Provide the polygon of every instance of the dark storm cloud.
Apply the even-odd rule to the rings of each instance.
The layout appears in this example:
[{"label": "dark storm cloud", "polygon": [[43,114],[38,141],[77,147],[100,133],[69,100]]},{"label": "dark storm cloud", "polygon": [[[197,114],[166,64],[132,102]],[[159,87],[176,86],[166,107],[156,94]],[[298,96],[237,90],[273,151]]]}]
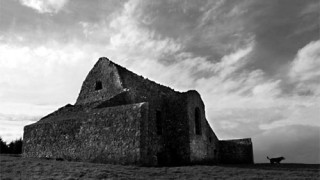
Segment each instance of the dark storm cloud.
[{"label": "dark storm cloud", "polygon": [[220,61],[221,57],[236,50],[253,39],[255,40],[255,48],[250,57],[252,61],[245,67],[251,70],[256,69],[261,69],[269,76],[279,76],[279,71],[284,71],[283,66],[292,61],[298,50],[310,42],[319,38],[319,27],[315,25],[318,24],[319,11],[317,11],[320,3],[316,0],[309,0],[305,1],[297,0],[284,0],[280,1],[276,0],[262,1],[252,0],[236,1],[232,0],[220,1],[207,1],[203,0],[196,3],[188,0],[169,1],[152,1],[143,3],[139,6],[142,15],[139,17],[141,25],[155,31],[165,37],[170,37],[180,41],[184,46],[184,50],[206,58],[210,61]]},{"label": "dark storm cloud", "polygon": [[242,45],[248,42],[251,33],[243,31],[243,21],[240,17],[242,16],[245,6],[248,6],[246,1],[239,2],[235,1],[207,1],[205,0],[197,2],[185,0],[187,1],[165,1],[145,3],[142,7],[143,15],[148,18],[145,21],[142,17],[141,24],[151,29],[164,36],[179,40],[184,46],[186,51],[194,53],[195,55],[207,57],[212,61],[218,61],[222,56],[238,49]]},{"label": "dark storm cloud", "polygon": [[306,11],[311,5],[315,6],[319,6],[319,1],[315,0],[299,1],[301,0],[273,0],[271,1],[254,1],[251,5],[248,11],[248,15],[253,12],[255,15],[250,18],[250,25],[248,30],[255,34],[256,44],[256,48],[252,56],[254,62],[250,64],[250,68],[256,69],[257,68],[264,70],[269,75],[275,75],[284,69],[283,68],[288,62],[292,61],[298,50],[303,47],[311,41],[319,39],[319,27],[312,26],[302,34],[296,33],[298,31],[305,28],[306,24],[311,25],[317,24],[320,11]]}]

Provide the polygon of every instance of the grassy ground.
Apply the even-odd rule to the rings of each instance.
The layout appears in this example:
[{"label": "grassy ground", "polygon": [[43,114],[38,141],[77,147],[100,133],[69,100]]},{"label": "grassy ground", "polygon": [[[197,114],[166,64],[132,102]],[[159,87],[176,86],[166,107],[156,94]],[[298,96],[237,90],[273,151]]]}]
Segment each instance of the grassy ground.
[{"label": "grassy ground", "polygon": [[274,165],[266,164],[244,165],[228,165],[206,166],[194,166],[172,167],[144,167],[128,166],[74,162],[60,161],[40,159],[23,158],[6,155],[0,155],[0,180],[19,179],[66,179],[70,180],[77,179],[149,179],[238,179],[310,179],[320,179],[320,165],[302,164],[286,164]]}]

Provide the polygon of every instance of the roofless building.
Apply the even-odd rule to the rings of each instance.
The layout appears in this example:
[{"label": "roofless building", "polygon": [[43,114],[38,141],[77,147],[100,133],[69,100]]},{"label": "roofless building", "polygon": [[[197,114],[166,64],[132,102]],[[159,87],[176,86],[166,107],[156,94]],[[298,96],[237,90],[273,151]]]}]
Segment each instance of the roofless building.
[{"label": "roofless building", "polygon": [[75,105],[67,105],[44,117],[37,122],[24,127],[24,139],[23,156],[31,157],[61,158],[67,160],[122,164],[131,164],[151,166],[164,165],[181,165],[203,163],[253,163],[253,156],[251,139],[220,141],[206,120],[204,104],[198,92],[194,90],[183,92],[178,92],[137,75],[105,58],[100,58],[89,73],[84,81]]}]

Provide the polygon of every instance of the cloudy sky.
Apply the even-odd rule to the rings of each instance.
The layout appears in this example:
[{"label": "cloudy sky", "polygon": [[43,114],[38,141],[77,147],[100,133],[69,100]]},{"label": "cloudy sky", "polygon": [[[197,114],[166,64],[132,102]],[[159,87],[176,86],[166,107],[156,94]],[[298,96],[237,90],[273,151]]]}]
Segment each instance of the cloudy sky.
[{"label": "cloudy sky", "polygon": [[285,156],[288,162],[311,163],[320,163],[319,145],[320,133],[320,13],[320,5],[318,0],[190,0],[166,0],[160,1],[116,0],[0,0],[0,136],[8,142],[22,136],[23,126],[35,122],[41,117],[68,103],[74,103],[78,95],[83,80],[98,58],[103,56],[139,74],[180,91],[195,89],[200,92],[206,106],[207,118],[219,139],[252,137],[256,162],[267,162],[266,156]]}]

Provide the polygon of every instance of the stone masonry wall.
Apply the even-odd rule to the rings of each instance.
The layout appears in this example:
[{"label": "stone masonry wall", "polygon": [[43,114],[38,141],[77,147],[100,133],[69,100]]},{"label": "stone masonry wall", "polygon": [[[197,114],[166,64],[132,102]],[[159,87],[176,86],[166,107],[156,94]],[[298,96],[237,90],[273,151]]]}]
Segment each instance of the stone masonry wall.
[{"label": "stone masonry wall", "polygon": [[[189,123],[190,129],[189,127],[190,145],[190,159],[191,163],[216,163],[218,159],[218,139],[207,121],[205,115],[205,108],[200,96],[196,91],[188,91],[186,94],[188,101],[188,117]],[[195,108],[199,108],[200,112],[201,123],[201,133],[196,135],[195,114]]]},{"label": "stone masonry wall", "polygon": [[190,149],[189,128],[188,119],[187,102],[183,94],[182,94],[167,98],[165,102],[164,107],[166,114],[163,127],[164,128],[164,132],[162,136],[162,142],[164,149],[163,153],[167,155],[167,165],[181,165],[190,163]]},{"label": "stone masonry wall", "polygon": [[219,141],[220,162],[221,163],[237,164],[238,163],[245,163],[249,164],[254,163],[253,156],[253,152],[252,143],[250,138],[246,138],[248,139],[229,140],[225,140]]},{"label": "stone masonry wall", "polygon": [[[187,164],[189,161],[189,155],[188,126],[186,119],[186,110],[185,105],[186,103],[182,101],[181,96],[176,96],[171,98],[158,98],[150,99],[149,103],[148,120],[142,122],[141,135],[141,148],[143,160],[145,165],[176,165]],[[158,135],[157,128],[157,112],[161,112],[161,127],[162,133]]]},{"label": "stone masonry wall", "polygon": [[166,96],[170,96],[175,95],[180,93],[178,92],[177,92],[170,88],[159,84],[150,80],[144,78],[118,65],[114,65],[116,66],[120,76],[123,87],[127,89],[130,89],[133,93],[134,98],[137,98],[138,101],[148,102],[151,99],[158,98],[162,98]]},{"label": "stone masonry wall", "polygon": [[149,111],[145,112],[149,114],[145,115],[149,118],[145,120],[147,121],[143,121],[141,125],[141,154],[142,160],[144,165],[151,166],[159,165],[158,164],[157,153],[162,147],[159,141],[161,137],[157,135],[157,133],[155,113],[156,110],[161,110],[161,100],[158,101],[154,102],[153,101],[149,102],[148,110]]},{"label": "stone masonry wall", "polygon": [[[84,104],[93,102],[97,101],[101,101],[109,99],[114,96],[124,91],[120,77],[117,69],[115,64],[105,58],[100,58],[91,71],[90,71],[82,85],[80,93],[77,100],[76,105]],[[96,83],[97,81],[101,81],[102,89],[97,90],[95,89]]]},{"label": "stone masonry wall", "polygon": [[129,105],[98,109],[93,110],[89,112],[87,117],[81,118],[82,117],[66,118],[57,117],[57,121],[52,121],[40,123],[36,123],[25,127],[24,132],[24,151],[23,155],[26,157],[38,157],[61,158],[68,160],[85,161],[105,163],[128,164],[141,164],[141,148],[140,144],[141,130],[141,122],[146,120],[145,112],[148,111],[148,103],[141,103]]},{"label": "stone masonry wall", "polygon": [[[147,164],[152,164],[155,162],[159,165],[172,165],[185,164],[190,161],[189,134],[188,135],[189,130],[188,126],[187,115],[186,101],[182,93],[175,91],[168,87],[161,85],[137,75],[130,71],[120,66],[116,65],[120,76],[123,87],[128,91],[130,98],[125,97],[121,98],[128,102],[148,102],[149,104],[148,120],[145,124],[143,133],[145,133],[143,142],[145,147],[144,149],[147,157],[146,159],[152,161]],[[161,112],[162,120],[162,135],[157,134],[156,115],[157,110]]]}]

